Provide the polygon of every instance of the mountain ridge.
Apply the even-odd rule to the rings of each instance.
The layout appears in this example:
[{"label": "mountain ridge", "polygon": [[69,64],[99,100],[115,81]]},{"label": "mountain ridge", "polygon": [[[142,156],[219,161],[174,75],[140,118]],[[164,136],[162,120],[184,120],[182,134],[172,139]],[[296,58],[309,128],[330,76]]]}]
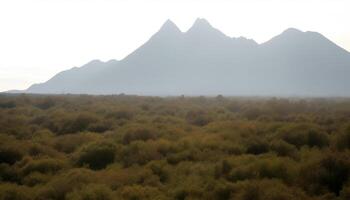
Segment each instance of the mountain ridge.
[{"label": "mountain ridge", "polygon": [[78,68],[62,71],[44,83],[33,85],[23,92],[28,93],[43,93],[106,94],[115,94],[122,93],[146,95],[213,95],[217,94],[236,95],[317,95],[323,96],[336,95],[350,95],[346,90],[350,85],[346,78],[350,75],[350,53],[337,45],[319,33],[308,31],[304,32],[294,28],[287,29],[266,42],[259,44],[253,40],[242,37],[230,37],[213,27],[206,19],[198,18],[186,32],[182,32],[172,20],[167,20],[155,34],[146,42],[122,60],[106,62],[94,60]]}]

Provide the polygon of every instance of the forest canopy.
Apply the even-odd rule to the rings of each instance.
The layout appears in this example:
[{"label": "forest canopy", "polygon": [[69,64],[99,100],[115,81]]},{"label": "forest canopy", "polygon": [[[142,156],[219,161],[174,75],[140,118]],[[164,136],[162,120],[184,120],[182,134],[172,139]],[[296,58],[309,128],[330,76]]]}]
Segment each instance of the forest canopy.
[{"label": "forest canopy", "polygon": [[197,199],[220,200],[350,200],[350,99],[342,98],[291,98],[231,97],[151,97],[121,95],[101,96],[73,95],[11,95],[1,94],[0,99],[0,200],[140,200],[193,200]]}]

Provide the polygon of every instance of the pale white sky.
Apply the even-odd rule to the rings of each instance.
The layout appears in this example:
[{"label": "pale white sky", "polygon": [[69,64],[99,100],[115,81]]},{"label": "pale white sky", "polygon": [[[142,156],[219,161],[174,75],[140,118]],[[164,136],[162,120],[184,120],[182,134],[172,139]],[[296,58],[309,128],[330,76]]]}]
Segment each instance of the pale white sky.
[{"label": "pale white sky", "polygon": [[291,26],[305,31],[309,30],[321,33],[350,52],[350,0],[344,0],[0,0],[0,91],[12,89],[25,89],[34,83],[44,82],[60,71],[76,66],[80,66],[94,59],[106,61],[110,59],[121,59],[130,53],[143,43],[160,28],[166,19],[170,19],[176,23],[182,31],[186,31],[198,17],[205,18],[215,27],[232,37],[244,36],[255,40],[260,43],[265,41],[278,34]]}]

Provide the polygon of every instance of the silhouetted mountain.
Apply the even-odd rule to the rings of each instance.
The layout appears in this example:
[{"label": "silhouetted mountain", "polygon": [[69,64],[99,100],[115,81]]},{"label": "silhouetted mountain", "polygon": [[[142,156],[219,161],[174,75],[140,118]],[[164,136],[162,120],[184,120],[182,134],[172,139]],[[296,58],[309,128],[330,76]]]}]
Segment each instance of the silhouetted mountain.
[{"label": "silhouetted mountain", "polygon": [[350,79],[350,53],[335,44],[320,34],[313,32],[305,32],[292,28],[288,29],[279,35],[260,45],[253,40],[242,38],[231,38],[214,28],[204,19],[197,19],[193,25],[187,32],[182,32],[172,21],[167,20],[159,30],[147,42],[121,61],[115,61],[103,62],[95,60],[79,68],[73,68],[58,74],[43,84],[36,84],[27,89],[27,93],[76,93],[99,94],[115,94],[122,93],[146,95],[178,95],[182,94],[195,95],[214,95],[218,94],[233,95],[298,95],[321,96],[335,95],[340,96],[350,95]]}]

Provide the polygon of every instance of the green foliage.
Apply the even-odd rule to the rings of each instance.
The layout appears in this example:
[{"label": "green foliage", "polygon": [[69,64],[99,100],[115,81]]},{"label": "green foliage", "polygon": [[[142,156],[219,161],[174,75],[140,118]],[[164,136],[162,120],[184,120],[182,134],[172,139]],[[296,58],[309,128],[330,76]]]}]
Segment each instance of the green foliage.
[{"label": "green foliage", "polygon": [[0,181],[7,182],[14,182],[18,181],[18,174],[16,170],[8,164],[4,163],[0,164]]},{"label": "green foliage", "polygon": [[122,188],[120,192],[120,197],[121,195],[122,199],[129,200],[147,200],[160,199],[158,200],[166,199],[157,188],[145,186],[145,187],[137,185],[133,185],[131,186],[127,186]]},{"label": "green foliage", "polygon": [[244,200],[288,200],[301,199],[305,199],[305,196],[302,191],[291,187],[288,187],[280,182],[275,180],[259,180],[255,181],[246,181],[238,183],[233,187],[236,191],[233,196],[233,199]]},{"label": "green foliage", "polygon": [[189,111],[186,116],[187,121],[193,125],[202,126],[206,125],[212,121],[209,116],[205,111],[201,110],[196,110],[198,111]]},{"label": "green foliage", "polygon": [[35,160],[31,160],[24,165],[21,169],[21,174],[24,176],[28,175],[34,172],[39,172],[44,174],[49,173],[55,173],[59,171],[60,170],[64,169],[67,165],[64,161],[56,159],[49,158],[45,158],[43,159]]},{"label": "green foliage", "polygon": [[343,150],[350,149],[350,124],[347,124],[345,128],[344,129],[336,138],[336,145],[339,150]]},{"label": "green foliage", "polygon": [[33,198],[32,194],[33,192],[28,187],[20,186],[13,184],[0,184],[0,200],[32,200]]},{"label": "green foliage", "polygon": [[22,152],[18,149],[14,147],[9,146],[5,145],[7,146],[0,146],[0,163],[4,163],[13,164],[17,161],[21,159],[23,156]]},{"label": "green foliage", "polygon": [[94,184],[89,184],[78,190],[75,190],[67,195],[66,199],[69,200],[111,200],[116,198],[113,198],[113,193],[111,189],[104,185]]},{"label": "green foliage", "polygon": [[148,128],[139,128],[137,129],[128,131],[124,136],[123,139],[123,143],[125,144],[129,144],[133,141],[142,140],[140,141],[145,141],[153,139],[157,138],[156,137],[155,131]]},{"label": "green foliage", "polygon": [[46,97],[42,99],[38,99],[36,103],[35,102],[35,106],[41,109],[45,110],[50,108],[54,106],[57,103],[50,97]]},{"label": "green foliage", "polygon": [[77,165],[82,166],[86,165],[90,168],[96,170],[102,169],[106,167],[109,164],[113,163],[115,158],[116,148],[114,144],[106,142],[101,142],[103,143],[92,143],[85,146],[80,150],[77,160]]},{"label": "green foliage", "polygon": [[270,149],[275,152],[279,156],[287,156],[293,158],[297,158],[298,152],[296,147],[295,146],[288,143],[282,140],[273,140],[270,145]]},{"label": "green foliage", "polygon": [[81,146],[87,143],[98,140],[101,138],[99,135],[90,133],[86,133],[82,134],[69,134],[56,137],[54,143],[54,148],[58,150],[59,151],[66,153],[71,153],[78,149]]},{"label": "green foliage", "polygon": [[16,106],[16,105],[14,101],[1,101],[0,104],[0,108],[7,108],[8,109],[17,107]]},{"label": "green foliage", "polygon": [[321,148],[329,145],[329,138],[327,134],[318,127],[313,125],[305,124],[297,124],[295,125],[291,125],[281,129],[280,132],[280,137],[285,141],[298,147],[299,148],[305,145],[311,147],[317,147]]},{"label": "green foliage", "polygon": [[47,199],[58,200],[64,200],[68,194],[74,191],[79,189],[88,184],[96,181],[95,176],[93,172],[86,169],[78,169],[80,168],[76,169],[70,170],[64,173],[59,174],[53,178],[43,187],[39,188],[38,194],[37,195],[37,199],[43,200]]},{"label": "green foliage", "polygon": [[323,99],[292,99],[233,97],[170,97],[164,98],[121,95],[109,96],[65,95],[46,96],[42,95],[0,95],[0,200],[105,200],[115,199],[128,200],[196,200],[348,200],[350,196],[350,100],[345,98]]},{"label": "green foliage", "polygon": [[89,126],[97,122],[98,120],[99,119],[95,116],[87,113],[83,113],[78,115],[73,119],[74,120],[68,121],[64,124],[64,129],[60,132],[65,133],[74,133],[83,131],[88,129]]},{"label": "green foliage", "polygon": [[323,194],[327,192],[331,192],[337,194],[338,196],[345,183],[349,180],[350,174],[350,159],[349,155],[329,153],[323,157],[312,162],[302,168],[300,174],[304,184],[305,188],[312,193],[319,195],[319,194]]},{"label": "green foliage", "polygon": [[245,151],[249,154],[256,154],[256,155],[265,153],[269,151],[269,146],[267,142],[257,138],[253,138],[251,139],[250,139],[247,145],[247,150]]},{"label": "green foliage", "polygon": [[46,184],[49,180],[51,176],[49,174],[45,174],[40,172],[35,172],[31,173],[22,179],[22,183],[25,185],[30,186],[34,186],[40,184]]}]

